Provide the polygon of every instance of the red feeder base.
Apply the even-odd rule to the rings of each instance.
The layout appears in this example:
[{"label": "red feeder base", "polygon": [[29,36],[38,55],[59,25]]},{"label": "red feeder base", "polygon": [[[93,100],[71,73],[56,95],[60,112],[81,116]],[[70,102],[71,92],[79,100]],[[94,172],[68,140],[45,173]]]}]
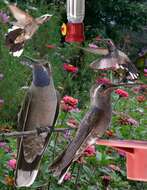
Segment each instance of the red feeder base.
[{"label": "red feeder base", "polygon": [[97,145],[102,145],[109,146],[113,148],[121,151],[125,153],[126,155],[126,160],[127,174],[127,178],[132,180],[141,181],[147,181],[147,141],[141,141],[121,140],[98,140],[97,143]]},{"label": "red feeder base", "polygon": [[83,42],[85,40],[84,31],[84,24],[82,23],[67,23],[67,34],[65,40],[67,42]]}]

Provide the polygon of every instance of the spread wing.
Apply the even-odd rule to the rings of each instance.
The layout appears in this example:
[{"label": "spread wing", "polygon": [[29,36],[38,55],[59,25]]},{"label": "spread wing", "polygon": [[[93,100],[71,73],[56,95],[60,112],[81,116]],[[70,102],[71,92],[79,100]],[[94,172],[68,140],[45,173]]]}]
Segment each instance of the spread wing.
[{"label": "spread wing", "polygon": [[114,69],[114,70],[118,68],[119,67],[117,62],[117,58],[113,57],[109,54],[105,56],[101,59],[98,59],[94,61],[90,64],[90,67],[95,70],[105,70]]},{"label": "spread wing", "polygon": [[30,23],[30,22],[34,21],[34,18],[30,16],[30,15],[23,11],[21,9],[14,5],[8,5],[9,8],[15,19],[18,21],[19,25],[24,26],[24,27]]},{"label": "spread wing", "polygon": [[120,68],[126,70],[126,71],[128,74],[127,78],[130,79],[137,79],[139,75],[139,73],[136,67],[135,66],[126,54],[119,50],[118,52],[120,57]]}]

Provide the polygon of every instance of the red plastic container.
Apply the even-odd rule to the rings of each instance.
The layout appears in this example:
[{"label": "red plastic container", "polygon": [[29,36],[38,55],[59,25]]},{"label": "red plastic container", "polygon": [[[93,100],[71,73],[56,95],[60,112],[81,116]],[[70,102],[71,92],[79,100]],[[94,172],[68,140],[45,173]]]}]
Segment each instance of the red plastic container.
[{"label": "red plastic container", "polygon": [[118,150],[123,151],[126,155],[126,160],[127,174],[127,178],[131,180],[142,181],[147,181],[147,141],[143,141],[125,140],[98,140],[97,143],[97,145],[102,145],[111,147]]},{"label": "red plastic container", "polygon": [[82,23],[67,23],[67,34],[65,40],[67,42],[80,42],[80,43],[84,41],[85,40],[84,31],[84,24]]}]

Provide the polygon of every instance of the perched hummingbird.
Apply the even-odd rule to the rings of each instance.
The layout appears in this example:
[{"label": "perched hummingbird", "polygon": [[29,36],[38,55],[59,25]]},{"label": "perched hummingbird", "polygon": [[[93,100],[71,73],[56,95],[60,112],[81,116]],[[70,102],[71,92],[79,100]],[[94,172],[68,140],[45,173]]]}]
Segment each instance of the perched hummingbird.
[{"label": "perched hummingbird", "polygon": [[118,85],[106,84],[107,85],[102,84],[100,85],[95,85],[91,88],[90,93],[91,101],[91,105],[90,109],[86,114],[82,120],[80,124],[79,128],[74,139],[72,141],[59,157],[55,160],[51,166],[49,166],[49,170],[53,172],[55,176],[59,176],[59,180],[58,183],[61,184],[72,163],[77,160],[82,154],[86,148],[88,146],[96,143],[96,140],[103,135],[106,130],[109,126],[111,122],[112,109],[111,106],[111,93],[115,87]]},{"label": "perched hummingbird", "polygon": [[113,70],[117,73],[120,78],[121,76],[121,80],[124,81],[127,79],[130,80],[135,80],[138,78],[139,74],[137,69],[133,63],[131,61],[127,55],[121,51],[117,49],[115,45],[111,39],[100,39],[100,40],[105,42],[107,46],[108,50],[108,54],[103,57],[103,58],[99,60],[100,59],[93,61],[90,65],[90,67],[95,70]]},{"label": "perched hummingbird", "polygon": [[7,34],[6,35],[6,45],[9,49],[10,53],[14,56],[18,57],[22,54],[25,43],[27,40],[31,39],[35,32],[38,30],[39,26],[50,20],[50,19],[52,15],[48,14],[42,15],[42,16],[38,18],[34,18],[27,13],[18,8],[16,5],[8,4],[10,3],[6,0],[3,1],[6,3],[12,14],[16,20],[16,23],[15,21],[10,29],[9,29]]},{"label": "perched hummingbird", "polygon": [[[52,130],[54,126],[58,115],[59,109],[57,95],[53,82],[51,68],[46,65],[43,65],[42,62],[35,60],[33,63],[33,80],[31,85],[26,95],[25,100],[18,116],[18,131],[25,131],[34,130],[38,128],[42,128],[50,126]],[[36,177],[38,172],[41,159],[48,145],[49,139],[51,135],[51,132],[44,132],[40,134],[25,137],[21,137],[18,141],[17,158],[17,162],[15,176],[15,185],[18,187],[28,187],[32,185]]]}]

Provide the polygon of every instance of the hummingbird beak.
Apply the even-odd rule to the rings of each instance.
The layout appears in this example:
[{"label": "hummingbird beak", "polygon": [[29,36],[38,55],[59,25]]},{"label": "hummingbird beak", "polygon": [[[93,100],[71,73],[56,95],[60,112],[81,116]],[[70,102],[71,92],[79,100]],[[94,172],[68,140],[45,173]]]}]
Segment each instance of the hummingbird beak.
[{"label": "hummingbird beak", "polygon": [[122,86],[126,86],[129,87],[137,85],[143,85],[143,83],[132,83],[128,84],[124,83],[117,83],[115,84],[110,84],[110,87],[108,88],[114,88],[114,89]]},{"label": "hummingbird beak", "polygon": [[103,38],[98,39],[96,40],[102,42],[100,41],[104,42],[106,42],[111,39]]},{"label": "hummingbird beak", "polygon": [[23,57],[22,62],[25,64],[26,63],[30,65],[40,64],[39,63],[39,61],[28,56],[24,55],[21,57]]}]

